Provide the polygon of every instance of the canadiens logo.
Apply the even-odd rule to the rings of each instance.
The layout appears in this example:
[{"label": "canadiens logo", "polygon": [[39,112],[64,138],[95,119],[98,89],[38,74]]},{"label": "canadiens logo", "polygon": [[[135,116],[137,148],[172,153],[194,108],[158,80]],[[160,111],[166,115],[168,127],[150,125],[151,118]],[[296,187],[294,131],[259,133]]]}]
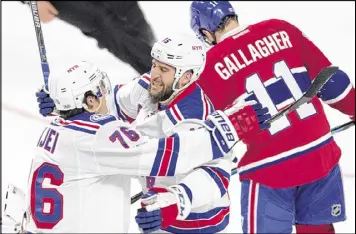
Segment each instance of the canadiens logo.
[{"label": "canadiens logo", "polygon": [[113,116],[110,115],[98,114],[94,114],[90,116],[90,121],[95,122],[96,122],[107,119]]}]

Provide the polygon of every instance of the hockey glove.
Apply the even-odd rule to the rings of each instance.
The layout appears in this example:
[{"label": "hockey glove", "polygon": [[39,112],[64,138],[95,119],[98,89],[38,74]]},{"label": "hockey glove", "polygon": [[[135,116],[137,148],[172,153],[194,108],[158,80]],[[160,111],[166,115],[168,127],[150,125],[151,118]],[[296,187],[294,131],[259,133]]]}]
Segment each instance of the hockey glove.
[{"label": "hockey glove", "polygon": [[39,113],[45,117],[49,115],[53,112],[55,108],[55,104],[54,102],[46,92],[42,89],[41,89],[37,92],[36,93],[37,101],[39,105]]},{"label": "hockey glove", "polygon": [[2,219],[1,228],[3,233],[20,233],[21,230],[22,232],[22,224],[26,210],[25,196],[24,192],[20,189],[10,184],[9,183],[5,198],[4,211]]},{"label": "hockey glove", "polygon": [[143,208],[139,209],[135,218],[136,222],[143,233],[149,233],[154,232],[161,229],[164,229],[171,225],[177,220],[184,220],[189,214],[191,210],[191,202],[184,187],[180,185],[175,185],[165,188],[160,188],[156,187],[150,188],[148,192],[143,195],[141,199],[141,204]]},{"label": "hockey glove", "polygon": [[265,122],[272,117],[271,116],[267,107],[263,108],[261,104],[254,101],[245,102],[244,100],[233,105],[229,105],[225,110],[224,113],[227,114],[235,129],[240,140],[244,142],[249,138],[254,136],[264,130],[268,129],[270,126],[270,124]]}]

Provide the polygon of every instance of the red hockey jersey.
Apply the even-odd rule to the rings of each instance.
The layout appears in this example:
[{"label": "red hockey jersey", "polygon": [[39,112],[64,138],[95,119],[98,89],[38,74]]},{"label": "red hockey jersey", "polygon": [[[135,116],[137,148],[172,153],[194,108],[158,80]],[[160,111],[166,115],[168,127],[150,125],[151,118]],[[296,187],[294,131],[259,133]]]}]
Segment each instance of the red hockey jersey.
[{"label": "red hockey jersey", "polygon": [[[213,103],[216,109],[223,109],[237,98],[243,98],[247,100],[255,100],[268,107],[271,115],[287,107],[301,97],[307,90],[316,76],[323,68],[332,65],[325,56],[299,29],[287,22],[281,20],[273,19],[247,26],[241,26],[223,36],[223,40],[208,51],[206,66],[198,82]],[[331,169],[338,163],[341,153],[330,132],[330,127],[322,106],[321,100],[346,114],[355,116],[355,92],[346,74],[339,70],[323,88],[318,97],[313,98],[311,102],[302,106],[281,119],[274,122],[269,130],[263,132],[247,143],[247,151],[239,161],[238,168],[240,179],[251,179],[274,188],[285,188],[312,182],[326,176]]]}]

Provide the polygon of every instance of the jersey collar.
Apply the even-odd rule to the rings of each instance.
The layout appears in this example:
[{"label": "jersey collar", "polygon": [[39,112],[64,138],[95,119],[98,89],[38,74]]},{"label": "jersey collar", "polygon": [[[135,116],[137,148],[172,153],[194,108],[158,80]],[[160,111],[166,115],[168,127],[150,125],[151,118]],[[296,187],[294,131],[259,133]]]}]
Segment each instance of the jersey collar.
[{"label": "jersey collar", "polygon": [[241,25],[230,31],[229,31],[221,36],[221,41],[225,40],[227,38],[240,32],[246,29],[249,25]]}]

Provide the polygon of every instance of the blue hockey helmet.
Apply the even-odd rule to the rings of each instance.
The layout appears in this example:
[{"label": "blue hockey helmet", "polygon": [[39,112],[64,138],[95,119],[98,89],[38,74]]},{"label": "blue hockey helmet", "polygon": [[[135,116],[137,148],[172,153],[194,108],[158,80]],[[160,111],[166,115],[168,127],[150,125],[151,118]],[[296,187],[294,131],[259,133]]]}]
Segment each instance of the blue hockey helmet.
[{"label": "blue hockey helmet", "polygon": [[210,32],[215,32],[219,27],[223,25],[228,16],[237,16],[232,6],[229,1],[193,1],[190,8],[191,18],[191,28],[199,39],[204,41],[205,37],[201,30],[204,29]]}]

